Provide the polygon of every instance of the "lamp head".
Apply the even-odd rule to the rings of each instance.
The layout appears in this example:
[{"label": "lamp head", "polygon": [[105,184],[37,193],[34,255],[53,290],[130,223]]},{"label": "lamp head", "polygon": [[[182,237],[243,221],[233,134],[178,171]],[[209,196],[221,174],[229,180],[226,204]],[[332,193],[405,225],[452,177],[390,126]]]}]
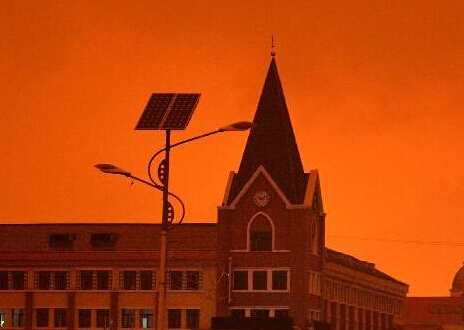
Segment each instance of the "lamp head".
[{"label": "lamp head", "polygon": [[96,164],[95,167],[101,171],[108,174],[116,174],[126,176],[131,176],[131,173],[116,166],[111,164]]},{"label": "lamp head", "polygon": [[222,132],[227,131],[245,131],[250,129],[256,126],[256,124],[252,122],[244,121],[239,121],[241,122],[236,122],[219,128],[218,131]]}]

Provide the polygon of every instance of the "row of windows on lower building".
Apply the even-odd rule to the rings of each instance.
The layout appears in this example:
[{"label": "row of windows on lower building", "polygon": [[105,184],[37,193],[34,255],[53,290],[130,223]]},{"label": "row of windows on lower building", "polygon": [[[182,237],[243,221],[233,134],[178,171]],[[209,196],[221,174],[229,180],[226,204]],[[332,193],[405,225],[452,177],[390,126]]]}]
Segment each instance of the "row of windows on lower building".
[{"label": "row of windows on lower building", "polygon": [[267,318],[271,317],[280,318],[289,318],[289,308],[234,308],[230,310],[230,316],[234,318],[243,318],[247,317],[260,318]]},{"label": "row of windows on lower building", "polygon": [[285,269],[284,270],[280,269],[242,269],[233,271],[233,291],[288,291],[290,286],[289,270]]},{"label": "row of windows on lower building", "polygon": [[333,281],[324,281],[324,290],[323,294],[324,298],[333,301],[341,302],[349,305],[363,307],[391,314],[401,315],[402,303],[400,299],[377,294],[371,291],[355,287],[351,287],[347,285]]},{"label": "row of windows on lower building", "polygon": [[352,330],[385,330],[393,328],[393,322],[394,318],[393,314],[388,314],[357,307],[344,305],[345,304],[338,304],[338,310],[337,307],[337,303],[333,302],[326,302],[325,312],[322,316],[323,320],[331,324],[331,329],[338,330],[343,330],[347,329]]},{"label": "row of windows on lower building", "polygon": [[[119,272],[119,289],[124,290],[154,290],[156,287],[156,271],[152,270],[125,270]],[[112,289],[112,278],[113,272],[108,270],[81,270],[76,272],[76,289],[81,290],[108,290]],[[66,290],[70,289],[70,271],[36,271],[34,274],[34,289],[41,290]],[[167,273],[167,281],[168,289],[173,290],[200,290],[202,286],[202,272],[195,270],[172,270]],[[28,273],[24,271],[0,271],[0,290],[25,290],[28,286]]]},{"label": "row of windows on lower building", "polygon": [[[122,309],[120,315],[120,327],[125,328],[140,328],[144,329],[153,328],[154,320],[154,313],[152,309]],[[45,308],[35,309],[35,319],[36,327],[47,327],[63,328],[67,327],[69,322],[68,311],[66,308],[57,308],[53,309]],[[94,310],[88,309],[78,309],[78,328],[89,328],[93,327],[100,328],[109,328],[112,322],[109,309],[98,309]],[[9,327],[14,328],[23,328],[25,325],[25,317],[23,309],[0,309],[0,327],[5,328]],[[186,325],[188,329],[199,329],[200,309],[185,309]],[[174,329],[182,327],[182,309],[168,309],[168,313],[167,317],[168,327]]]}]

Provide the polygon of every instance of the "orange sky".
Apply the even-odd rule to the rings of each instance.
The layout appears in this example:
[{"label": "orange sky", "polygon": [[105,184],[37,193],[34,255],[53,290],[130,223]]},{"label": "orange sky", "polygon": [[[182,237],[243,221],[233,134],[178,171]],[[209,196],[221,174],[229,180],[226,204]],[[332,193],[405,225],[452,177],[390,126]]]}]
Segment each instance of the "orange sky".
[{"label": "orange sky", "polygon": [[[0,198],[0,222],[133,222],[158,221],[160,217],[160,194],[138,184],[131,186],[124,178],[103,176],[92,167],[97,162],[113,162],[144,177],[147,158],[164,143],[160,132],[140,132],[133,129],[152,91],[202,92],[202,97],[187,131],[173,134],[175,140],[211,130],[230,122],[252,119],[270,60],[270,34],[275,34],[278,66],[305,170],[319,168],[327,220],[328,246],[376,263],[383,270],[409,284],[411,295],[447,295],[454,274],[464,261],[464,246],[396,243],[335,237],[340,236],[464,243],[464,36],[464,1],[327,1],[221,1],[5,1],[0,1],[0,181],[3,186]],[[212,137],[178,149],[172,155],[171,187],[187,204],[187,221],[216,221],[216,207],[222,199],[229,171],[237,170],[247,133],[235,133]]]}]

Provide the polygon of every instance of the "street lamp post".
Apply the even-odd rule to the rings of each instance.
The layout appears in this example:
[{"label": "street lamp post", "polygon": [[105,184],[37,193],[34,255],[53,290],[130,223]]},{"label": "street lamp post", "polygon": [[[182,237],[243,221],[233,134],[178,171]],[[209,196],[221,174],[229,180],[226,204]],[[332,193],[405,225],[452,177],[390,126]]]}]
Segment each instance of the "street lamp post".
[{"label": "street lamp post", "polygon": [[[179,197],[169,191],[169,160],[171,148],[218,133],[230,131],[244,131],[250,129],[256,125],[251,122],[242,121],[225,126],[213,131],[171,144],[170,137],[170,130],[166,130],[166,134],[165,147],[154,154],[148,162],[148,175],[151,182],[135,176],[131,173],[111,164],[97,164],[94,166],[106,174],[113,174],[122,175],[162,191],[162,217],[160,239],[160,254],[159,271],[158,290],[157,330],[161,330],[165,329],[165,319],[166,280],[167,244],[167,237],[170,223],[173,223],[174,214],[172,206],[168,200],[170,195],[179,201],[182,208],[182,215],[177,225],[181,223],[185,214],[185,208],[183,203]],[[151,174],[151,166],[156,156],[163,152],[164,150],[165,158],[161,162],[158,168],[158,177],[161,185],[156,183]]]}]

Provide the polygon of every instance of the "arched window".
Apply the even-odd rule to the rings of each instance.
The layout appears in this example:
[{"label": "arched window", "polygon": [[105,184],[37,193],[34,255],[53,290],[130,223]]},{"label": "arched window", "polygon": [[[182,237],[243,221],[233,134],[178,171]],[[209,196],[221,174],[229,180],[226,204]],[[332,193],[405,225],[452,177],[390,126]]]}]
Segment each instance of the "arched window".
[{"label": "arched window", "polygon": [[311,252],[315,254],[318,254],[319,240],[319,229],[317,224],[317,220],[313,220],[311,228]]},{"label": "arched window", "polygon": [[260,214],[253,219],[249,227],[250,251],[272,251],[273,232],[271,222],[265,216]]}]

